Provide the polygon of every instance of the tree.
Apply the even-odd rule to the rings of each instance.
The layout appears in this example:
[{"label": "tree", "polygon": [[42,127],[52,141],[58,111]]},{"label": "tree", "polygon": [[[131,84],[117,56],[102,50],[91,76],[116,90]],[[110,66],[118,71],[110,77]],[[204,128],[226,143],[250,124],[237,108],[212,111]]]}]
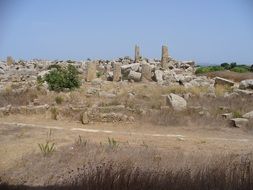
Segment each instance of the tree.
[{"label": "tree", "polygon": [[219,65],[227,70],[231,69],[230,68],[230,64],[228,63],[221,63],[223,64]]},{"label": "tree", "polygon": [[237,63],[236,62],[232,62],[231,64],[230,62],[230,69],[232,69],[237,66]]},{"label": "tree", "polygon": [[49,72],[50,73],[46,74],[42,81],[46,81],[49,86],[49,89],[55,91],[62,91],[65,89],[69,89],[71,90],[75,88],[79,88],[81,84],[78,74],[79,74],[76,68],[72,65],[68,65],[67,67],[57,67]]}]

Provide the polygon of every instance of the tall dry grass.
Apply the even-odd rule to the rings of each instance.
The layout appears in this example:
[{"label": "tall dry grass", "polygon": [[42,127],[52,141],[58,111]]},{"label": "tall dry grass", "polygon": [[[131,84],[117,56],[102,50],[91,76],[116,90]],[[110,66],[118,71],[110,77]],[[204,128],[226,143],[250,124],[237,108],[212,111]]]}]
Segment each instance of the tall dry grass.
[{"label": "tall dry grass", "polygon": [[243,80],[249,79],[253,79],[253,74],[252,72],[244,73],[239,73],[231,71],[215,71],[217,72],[212,72],[204,74],[206,76],[212,78],[216,77],[220,77],[235,81],[235,82],[239,82]]},{"label": "tall dry grass", "polygon": [[[36,159],[32,157],[29,158],[30,163],[26,163],[22,171],[16,168],[19,177],[27,181],[30,178],[38,179],[39,178],[46,179],[45,175],[52,182],[43,186],[37,186],[9,185],[5,183],[0,184],[0,189],[63,189],[108,190],[172,190],[253,190],[253,167],[252,163],[253,159],[252,154],[238,155],[215,155],[209,157],[200,154],[196,154],[189,156],[175,152],[163,153],[147,148],[139,148],[133,147],[112,149],[105,145],[94,146],[85,144],[85,146],[74,147],[77,149],[71,152],[68,147],[68,152],[59,152],[46,159],[40,157]],[[27,174],[19,173],[26,170]],[[76,164],[73,170],[73,160]],[[62,176],[59,171],[64,175]]]}]

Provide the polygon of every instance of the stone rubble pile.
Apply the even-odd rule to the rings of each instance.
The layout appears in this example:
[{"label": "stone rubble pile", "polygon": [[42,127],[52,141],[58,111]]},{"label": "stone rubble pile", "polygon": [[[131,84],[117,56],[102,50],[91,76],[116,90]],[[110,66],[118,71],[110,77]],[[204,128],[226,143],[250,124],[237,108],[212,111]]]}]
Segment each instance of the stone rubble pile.
[{"label": "stone rubble pile", "polygon": [[0,82],[17,82],[36,81],[38,76],[43,76],[49,72],[49,66],[54,65],[58,65],[65,66],[69,64],[74,65],[83,76],[86,81],[90,82],[100,76],[104,76],[104,80],[119,82],[123,80],[127,80],[131,82],[139,82],[143,81],[150,82],[156,82],[160,85],[182,85],[186,87],[203,86],[209,86],[215,83],[214,81],[202,76],[197,77],[194,73],[195,71],[195,61],[179,61],[175,60],[169,56],[168,47],[166,46],[162,46],[162,51],[161,60],[143,58],[140,54],[140,47],[135,45],[135,55],[134,60],[127,56],[123,58],[119,58],[115,60],[75,61],[53,61],[37,60],[25,61],[21,60],[17,61],[8,56],[6,61],[0,61]]}]

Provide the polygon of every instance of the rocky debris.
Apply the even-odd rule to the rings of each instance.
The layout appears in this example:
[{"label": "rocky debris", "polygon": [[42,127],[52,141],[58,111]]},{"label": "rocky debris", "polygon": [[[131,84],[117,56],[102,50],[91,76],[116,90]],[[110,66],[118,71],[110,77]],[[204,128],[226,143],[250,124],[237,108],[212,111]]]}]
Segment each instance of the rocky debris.
[{"label": "rocky debris", "polygon": [[180,67],[186,68],[186,69],[190,67],[194,67],[195,65],[195,61],[189,60],[191,61],[182,61],[181,65],[182,63],[182,66]]},{"label": "rocky debris", "polygon": [[239,96],[239,94],[235,92],[230,93],[226,92],[224,95],[225,98],[231,98]]},{"label": "rocky debris", "polygon": [[[24,61],[18,61],[14,64],[8,66],[5,62],[1,62],[0,71],[0,82],[13,82],[17,83],[21,82],[32,81],[36,81],[38,75],[42,77],[49,72],[49,66],[54,65],[66,66],[70,64],[74,65],[83,76],[84,80],[88,81],[94,84],[97,78],[98,74],[100,75],[99,79],[103,81],[98,81],[100,87],[106,80],[120,82],[128,80],[132,82],[151,81],[157,82],[157,84],[166,86],[176,86],[180,85],[187,88],[200,87],[205,87],[209,89],[212,89],[215,83],[219,83],[219,78],[215,79],[210,79],[204,76],[197,76],[194,74],[195,68],[195,61],[179,61],[172,59],[169,55],[167,46],[162,46],[162,60],[154,59],[141,58],[139,50],[141,49],[136,46],[135,59],[128,57],[119,58],[114,60],[110,60],[80,61],[80,62],[68,60],[69,61],[61,61],[57,60],[53,61],[38,60]],[[234,92],[240,95],[243,94],[253,94],[253,91],[240,91],[243,89],[233,88]],[[208,93],[208,96],[214,96],[214,89]],[[93,94],[97,94],[88,90],[90,95]],[[47,88],[46,84],[44,88]]]},{"label": "rocky debris", "polygon": [[91,83],[92,86],[96,86],[101,87],[101,85],[102,85],[104,81],[100,78],[96,78],[92,80]]},{"label": "rocky debris", "polygon": [[128,117],[127,115],[120,113],[116,113],[112,112],[110,113],[101,113],[99,116],[100,120],[99,118],[99,121],[104,122],[113,122],[128,121],[132,122],[134,121],[134,117],[132,116]]},{"label": "rocky debris", "polygon": [[232,81],[224,78],[218,77],[216,77],[214,78],[215,82],[215,86],[218,85],[230,86],[234,86],[235,83]]},{"label": "rocky debris", "polygon": [[105,98],[115,98],[116,96],[116,94],[103,91],[101,92],[99,92],[99,96]]},{"label": "rocky debris", "polygon": [[232,119],[233,117],[233,113],[225,113],[221,115],[223,117],[221,118],[228,119]]},{"label": "rocky debris", "polygon": [[115,82],[121,81],[121,76],[122,78],[121,73],[121,63],[116,63],[114,64],[113,73],[113,81],[117,81]]},{"label": "rocky debris", "polygon": [[42,114],[47,113],[45,112],[49,109],[49,105],[47,104],[43,105],[40,105],[36,106],[32,105],[24,106],[9,106],[11,105],[4,107],[0,108],[0,116],[2,116],[12,114]]},{"label": "rocky debris", "polygon": [[140,63],[131,63],[133,64],[123,65],[121,66],[121,70],[122,74],[127,74],[125,75],[129,74],[130,71],[134,71],[137,72],[138,71],[140,67]]},{"label": "rocky debris", "polygon": [[40,100],[38,99],[34,99],[32,103],[33,103],[34,106],[39,106],[40,104]]},{"label": "rocky debris", "polygon": [[93,95],[97,94],[100,90],[99,88],[91,87],[87,90],[86,94],[87,92],[87,95]]},{"label": "rocky debris", "polygon": [[[49,67],[53,65],[64,66],[71,64],[76,67],[79,72],[84,75],[84,80],[90,82],[98,77],[104,80],[113,81],[117,81],[126,80],[133,77],[130,81],[140,82],[141,81],[154,81],[161,85],[183,85],[187,87],[199,85],[197,83],[198,77],[194,75],[195,61],[179,61],[172,59],[169,55],[167,46],[162,46],[162,60],[142,58],[140,54],[140,49],[137,45],[135,48],[135,59],[132,59],[128,56],[110,61],[111,60],[101,60],[73,61],[69,60],[65,61],[58,60],[50,61],[34,59],[35,60],[26,61],[20,60],[12,64],[8,64],[5,62],[1,62],[0,71],[0,82],[7,82],[36,81],[38,76],[44,77],[49,71]],[[211,83],[209,79],[202,82],[207,84]]]},{"label": "rocky debris", "polygon": [[248,119],[253,119],[253,111],[252,111],[250,112],[249,112],[243,115],[242,117]]},{"label": "rocky debris", "polygon": [[139,46],[136,45],[135,48],[135,61],[136,63],[140,62],[141,57],[140,54],[140,50]]},{"label": "rocky debris", "polygon": [[0,69],[0,75],[4,75],[5,73],[5,72],[1,67]]},{"label": "rocky debris", "polygon": [[163,71],[159,70],[155,70],[154,74],[155,76],[155,80],[158,84],[162,84],[163,80]]},{"label": "rocky debris", "polygon": [[12,106],[10,105],[3,107],[0,108],[0,117],[3,117],[5,115],[9,115],[12,108]]},{"label": "rocky debris", "polygon": [[141,80],[141,73],[137,72],[131,70],[128,76],[128,80],[131,80],[129,81],[133,80],[135,82],[140,82]]},{"label": "rocky debris", "polygon": [[106,79],[107,77],[107,81],[113,81],[113,72],[107,72]]},{"label": "rocky debris", "polygon": [[89,82],[96,78],[96,62],[89,62],[87,66],[86,81]]},{"label": "rocky debris", "polygon": [[253,91],[251,90],[244,90],[238,89],[234,89],[234,93],[236,93],[240,95],[253,95]]},{"label": "rocky debris", "polygon": [[104,113],[114,112],[118,113],[119,112],[124,112],[125,110],[125,106],[123,105],[112,105],[114,106],[110,106],[98,107],[94,108],[96,111]]},{"label": "rocky debris", "polygon": [[253,90],[253,79],[247,79],[249,80],[244,80],[240,82],[239,87],[240,89],[244,90],[248,89]]},{"label": "rocky debris", "polygon": [[240,128],[248,126],[247,125],[249,120],[244,118],[236,118],[229,120],[231,121],[231,125],[234,127]]},{"label": "rocky debris", "polygon": [[181,111],[186,110],[187,106],[187,103],[185,99],[178,95],[171,93],[167,96],[166,97],[166,105],[171,107],[173,110],[177,111]]},{"label": "rocky debris", "polygon": [[209,117],[211,115],[209,111],[207,110],[203,110],[197,113],[201,116],[204,116]]},{"label": "rocky debris", "polygon": [[188,82],[183,83],[183,84],[186,88],[199,87],[206,87],[208,88],[213,87],[214,83],[214,80],[213,79],[209,79],[205,76],[192,76],[192,80]]},{"label": "rocky debris", "polygon": [[42,78],[46,75],[49,74],[50,70],[46,70],[39,72],[38,75],[39,76]]}]

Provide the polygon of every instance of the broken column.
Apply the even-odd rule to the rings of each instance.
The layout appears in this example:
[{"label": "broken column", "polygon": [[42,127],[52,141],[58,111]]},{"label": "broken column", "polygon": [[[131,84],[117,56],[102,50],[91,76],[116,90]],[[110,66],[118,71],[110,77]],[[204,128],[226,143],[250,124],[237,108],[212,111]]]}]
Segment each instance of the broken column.
[{"label": "broken column", "polygon": [[116,63],[114,64],[113,73],[113,81],[117,81],[115,82],[121,81],[121,63]]},{"label": "broken column", "polygon": [[166,68],[166,66],[169,61],[168,47],[166,46],[162,46],[162,51],[161,64],[162,68]]},{"label": "broken column", "polygon": [[86,77],[86,81],[89,82],[96,78],[96,62],[90,62],[87,64]]},{"label": "broken column", "polygon": [[10,56],[8,56],[7,59],[7,65],[13,65],[14,63],[14,59]]},{"label": "broken column", "polygon": [[137,72],[131,70],[128,76],[128,80],[130,80],[131,82],[131,80],[135,82],[139,82],[141,79],[141,73]]},{"label": "broken column", "polygon": [[135,45],[135,62],[138,63],[139,62],[141,57],[140,54],[140,50],[139,46]]},{"label": "broken column", "polygon": [[142,63],[142,71],[141,69],[142,73],[142,80],[143,80],[146,81],[144,80],[151,81],[152,79],[152,67],[147,63]]}]

